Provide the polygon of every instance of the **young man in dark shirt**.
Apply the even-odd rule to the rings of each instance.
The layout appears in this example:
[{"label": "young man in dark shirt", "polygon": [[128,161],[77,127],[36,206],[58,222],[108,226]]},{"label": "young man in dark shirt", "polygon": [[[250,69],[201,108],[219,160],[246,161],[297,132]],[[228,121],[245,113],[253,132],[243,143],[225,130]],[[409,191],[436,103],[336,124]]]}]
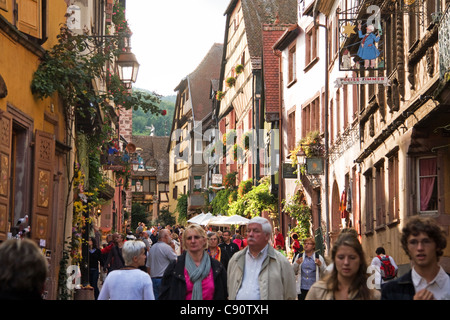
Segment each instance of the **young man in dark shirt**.
[{"label": "young man in dark shirt", "polygon": [[219,244],[219,247],[223,250],[225,250],[230,258],[231,258],[233,254],[234,254],[240,250],[237,244],[231,241],[231,232],[228,230],[224,231],[223,230],[222,238],[223,236],[223,242]]}]

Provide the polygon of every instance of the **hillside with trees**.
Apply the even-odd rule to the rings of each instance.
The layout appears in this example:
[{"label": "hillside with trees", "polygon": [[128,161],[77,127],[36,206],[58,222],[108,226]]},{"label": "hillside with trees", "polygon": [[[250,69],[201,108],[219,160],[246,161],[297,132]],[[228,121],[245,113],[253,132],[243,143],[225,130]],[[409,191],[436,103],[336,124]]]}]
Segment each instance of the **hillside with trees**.
[{"label": "hillside with trees", "polygon": [[[151,135],[152,125],[154,128],[154,136],[169,136],[171,130],[174,112],[175,107],[176,95],[172,95],[174,96],[160,97],[161,101],[159,105],[159,108],[166,111],[165,114],[155,114],[147,113],[142,109],[133,110],[133,135]],[[137,90],[149,93],[151,93],[150,91],[143,89],[135,89]]]}]

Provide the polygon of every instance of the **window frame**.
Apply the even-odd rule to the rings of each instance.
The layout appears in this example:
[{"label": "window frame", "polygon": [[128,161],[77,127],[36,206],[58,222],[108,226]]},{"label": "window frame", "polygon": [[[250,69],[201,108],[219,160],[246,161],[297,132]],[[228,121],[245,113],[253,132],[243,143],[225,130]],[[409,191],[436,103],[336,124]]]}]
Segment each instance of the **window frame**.
[{"label": "window frame", "polygon": [[305,72],[311,68],[318,60],[319,59],[318,54],[318,42],[319,44],[318,37],[318,27],[314,26],[314,24],[310,24],[312,25],[308,27],[305,32]]},{"label": "window frame", "polygon": [[[417,194],[415,206],[416,206],[417,213],[424,215],[431,215],[438,214],[439,208],[438,204],[439,200],[439,186],[438,163],[438,156],[421,156],[416,159],[416,188]],[[436,210],[421,210],[421,206],[420,204],[421,200],[421,196],[420,179],[426,177],[431,177],[431,176],[435,177],[434,187],[436,191]],[[421,176],[420,173],[420,160],[424,159],[436,159],[436,171],[434,175],[429,175]]]},{"label": "window frame", "polygon": [[296,44],[294,44],[289,47],[288,52],[288,87],[292,86],[297,80],[297,55]]}]

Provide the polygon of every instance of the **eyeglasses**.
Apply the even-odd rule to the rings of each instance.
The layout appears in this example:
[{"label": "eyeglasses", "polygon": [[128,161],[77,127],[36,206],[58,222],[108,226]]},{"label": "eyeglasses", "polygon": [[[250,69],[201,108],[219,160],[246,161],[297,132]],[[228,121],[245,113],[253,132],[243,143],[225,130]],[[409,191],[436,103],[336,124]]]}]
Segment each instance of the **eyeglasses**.
[{"label": "eyeglasses", "polygon": [[408,245],[415,247],[419,245],[419,243],[423,246],[428,246],[432,244],[433,242],[434,241],[428,238],[426,238],[421,240],[420,241],[416,239],[412,239],[408,241]]}]

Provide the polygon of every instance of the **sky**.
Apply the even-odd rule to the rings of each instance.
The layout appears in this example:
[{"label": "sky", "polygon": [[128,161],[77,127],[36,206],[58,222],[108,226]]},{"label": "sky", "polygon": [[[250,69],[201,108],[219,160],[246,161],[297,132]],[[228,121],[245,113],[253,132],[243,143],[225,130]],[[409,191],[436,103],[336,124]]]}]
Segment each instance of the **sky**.
[{"label": "sky", "polygon": [[131,50],[135,55],[140,65],[138,76],[133,88],[145,89],[164,96],[176,95],[175,88],[185,77],[195,70],[214,43],[224,43],[224,37],[226,20],[224,14],[231,0],[127,0],[126,16],[130,27],[133,34],[131,38]]}]

